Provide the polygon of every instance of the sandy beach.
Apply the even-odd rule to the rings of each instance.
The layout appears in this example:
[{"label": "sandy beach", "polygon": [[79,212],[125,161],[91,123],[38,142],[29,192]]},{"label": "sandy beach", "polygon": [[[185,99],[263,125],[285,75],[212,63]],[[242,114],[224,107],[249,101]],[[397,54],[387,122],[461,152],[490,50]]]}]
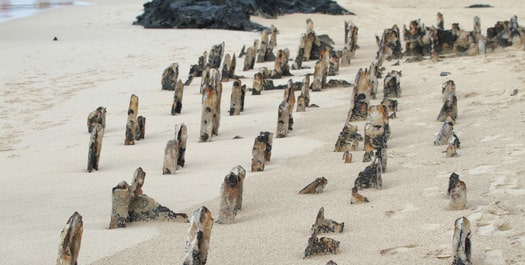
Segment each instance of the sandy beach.
[{"label": "sandy beach", "polygon": [[[234,166],[241,165],[248,171],[244,184],[243,209],[237,214],[234,225],[213,225],[207,264],[325,264],[330,260],[343,264],[451,264],[453,225],[456,218],[466,216],[472,223],[472,264],[525,264],[525,78],[524,74],[525,54],[523,47],[510,47],[472,57],[457,57],[408,63],[403,60],[384,62],[385,71],[402,70],[401,85],[403,91],[396,119],[390,119],[391,134],[388,144],[388,170],[383,173],[383,188],[360,190],[371,202],[357,205],[349,204],[355,177],[370,163],[363,163],[362,141],[351,164],[343,164],[342,153],[334,152],[334,145],[348,115],[351,87],[330,88],[310,93],[311,102],[320,107],[293,113],[295,127],[286,138],[274,139],[271,160],[263,172],[250,172],[253,142],[260,131],[276,131],[277,111],[283,96],[283,90],[264,91],[260,96],[246,95],[244,112],[237,116],[228,116],[232,81],[223,83],[222,112],[219,133],[211,142],[198,143],[201,111],[200,77],[185,88],[182,113],[173,117],[170,112],[174,92],[161,90],[161,74],[172,63],[179,63],[180,78],[185,80],[191,66],[203,52],[224,41],[226,53],[238,55],[243,45],[251,45],[261,33],[219,30],[146,29],[131,24],[141,12],[143,1],[93,0],[91,5],[66,6],[0,24],[0,162],[2,186],[0,225],[3,240],[0,264],[55,264],[57,256],[60,232],[73,212],[77,211],[83,216],[84,230],[78,264],[182,264],[188,224],[172,222],[135,222],[122,229],[108,229],[111,211],[111,189],[121,181],[130,182],[137,166],[147,172],[143,192],[172,210],[189,214],[204,204],[215,217],[218,212],[220,184]],[[463,7],[475,3],[458,1],[358,1],[337,1],[357,16],[333,16],[317,14],[297,14],[282,16],[275,20],[251,17],[257,23],[278,28],[277,49],[288,48],[295,59],[307,17],[313,19],[316,34],[328,34],[335,42],[335,49],[343,49],[344,21],[351,20],[359,27],[359,47],[350,66],[341,68],[338,76],[328,77],[353,82],[358,69],[370,67],[378,49],[374,36],[395,24],[401,26],[419,18],[426,26],[435,25],[436,12],[444,13],[446,29],[454,22],[471,31],[474,16],[480,16],[483,34],[498,21],[517,15],[520,23],[525,19],[525,5],[519,0],[487,1],[494,8],[468,9]],[[457,88],[458,116],[454,130],[461,140],[458,157],[445,158],[445,146],[434,146],[433,142],[442,124],[435,119],[442,105],[441,86],[446,80],[454,80]],[[346,224],[343,233],[323,235],[340,241],[340,253],[302,259],[312,225],[320,207],[324,207],[326,217]],[[87,115],[99,106],[107,107],[107,124],[104,134],[99,170],[89,174],[86,169],[89,138],[86,125]],[[184,122],[188,128],[187,164],[173,175],[162,175],[165,142],[173,138],[175,125]],[[129,100],[132,94],[139,96],[139,114],[147,117],[146,138],[131,146],[123,145]],[[468,199],[467,210],[448,210],[447,184],[451,172],[456,172],[467,185]],[[324,192],[316,195],[297,195],[298,191],[321,175],[329,180]],[[242,83],[252,88],[254,70],[242,71],[243,58],[238,58],[236,74],[243,76]],[[314,61],[307,61],[311,69],[292,70],[294,81],[301,81],[306,74],[313,73]],[[373,104],[381,102],[383,83],[380,79],[378,97]],[[273,70],[273,62],[256,63],[255,70],[264,65]],[[354,122],[362,135],[365,122]],[[274,84],[285,84],[289,78],[275,79]]]}]

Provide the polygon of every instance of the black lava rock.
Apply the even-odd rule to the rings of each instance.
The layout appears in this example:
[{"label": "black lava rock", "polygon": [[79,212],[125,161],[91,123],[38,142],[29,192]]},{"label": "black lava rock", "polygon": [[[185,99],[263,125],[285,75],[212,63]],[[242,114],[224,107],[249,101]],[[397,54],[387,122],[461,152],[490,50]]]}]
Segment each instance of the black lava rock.
[{"label": "black lava rock", "polygon": [[196,28],[223,29],[247,31],[261,30],[266,28],[249,20],[251,15],[261,16],[267,18],[275,18],[280,15],[295,13],[317,13],[337,15],[354,15],[340,6],[334,1],[324,0],[253,0],[154,0],[144,4],[144,13],[138,16],[133,25],[141,25],[147,28]]}]

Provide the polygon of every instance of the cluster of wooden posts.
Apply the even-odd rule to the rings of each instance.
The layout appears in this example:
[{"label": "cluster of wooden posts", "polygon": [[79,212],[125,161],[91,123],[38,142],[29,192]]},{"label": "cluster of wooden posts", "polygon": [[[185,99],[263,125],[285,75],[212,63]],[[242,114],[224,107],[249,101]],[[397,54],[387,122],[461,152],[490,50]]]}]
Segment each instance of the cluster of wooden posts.
[{"label": "cluster of wooden posts", "polygon": [[[278,107],[278,119],[276,132],[262,131],[256,137],[253,145],[251,171],[262,171],[270,160],[274,134],[278,138],[287,137],[294,124],[292,113],[297,101],[296,112],[302,112],[311,106],[309,90],[319,91],[332,86],[349,86],[347,81],[327,80],[329,76],[338,75],[339,67],[349,65],[358,47],[358,27],[349,20],[344,23],[344,47],[339,52],[332,47],[333,41],[326,35],[316,35],[313,22],[310,18],[306,22],[306,31],[300,37],[298,52],[290,67],[290,52],[287,47],[274,52],[277,46],[277,29],[272,25],[269,31],[262,31],[260,40],[256,39],[247,50],[244,45],[238,57],[244,57],[243,71],[253,70],[255,63],[274,61],[274,70],[263,67],[254,73],[252,88],[248,89],[240,80],[244,77],[235,75],[236,55],[224,54],[225,42],[212,46],[209,53],[205,51],[196,64],[191,66],[188,79],[183,83],[179,76],[179,64],[173,63],[162,72],[161,85],[163,90],[174,91],[171,115],[178,115],[182,113],[184,87],[190,85],[195,77],[201,77],[202,110],[199,142],[208,142],[219,133],[221,112],[222,82],[233,80],[230,102],[229,115],[238,115],[245,110],[244,98],[249,89],[253,95],[260,95],[264,90],[283,89],[284,95]],[[335,145],[335,152],[344,152],[343,159],[347,164],[352,162],[352,152],[359,150],[359,141],[364,141],[364,151],[363,162],[372,162],[356,177],[352,191],[351,204],[368,202],[368,198],[357,192],[365,188],[382,188],[382,174],[387,170],[387,141],[390,136],[389,119],[396,118],[398,107],[397,98],[401,98],[400,71],[387,71],[383,84],[383,99],[379,105],[371,105],[369,100],[377,98],[379,81],[385,71],[383,61],[408,57],[407,61],[422,60],[426,56],[436,61],[449,55],[474,55],[513,45],[525,45],[525,28],[518,25],[516,15],[509,20],[497,22],[493,27],[488,28],[486,36],[482,36],[479,17],[474,17],[474,31],[465,31],[454,22],[451,29],[445,29],[443,14],[437,13],[437,26],[426,27],[418,20],[410,21],[409,28],[403,27],[404,52],[401,43],[400,31],[397,25],[387,28],[376,38],[379,49],[375,61],[367,68],[358,70],[353,86],[347,119]],[[210,211],[204,206],[196,210],[189,219],[185,213],[175,213],[144,194],[142,188],[146,174],[140,167],[135,171],[131,186],[124,180],[112,189],[112,212],[109,228],[125,227],[128,222],[150,220],[172,220],[190,222],[183,264],[206,264],[212,225],[214,220]],[[452,129],[457,118],[457,100],[454,81],[450,80],[442,84],[443,105],[437,118],[443,124],[434,142],[435,145],[447,145],[446,157],[456,156],[461,142]],[[242,207],[243,183],[247,172],[240,165],[233,168],[225,177],[221,186],[218,223],[231,224],[235,222],[235,216]],[[344,224],[324,218],[324,208],[320,208],[304,253],[305,258],[312,255],[339,252],[339,240],[316,236],[322,232],[342,232]],[[76,264],[83,230],[82,216],[76,211],[68,220],[62,232],[57,264]],[[88,115],[87,125],[90,136],[87,171],[99,170],[99,162],[106,120],[106,108],[101,106]],[[184,123],[176,124],[174,137],[167,142],[164,154],[163,174],[174,174],[179,167],[184,167],[187,136],[187,129]],[[453,242],[454,265],[470,263],[470,224],[468,218],[462,217],[455,220]],[[124,144],[131,145],[145,137],[146,118],[138,115],[138,97],[133,94],[130,99]],[[449,207],[453,210],[466,209],[466,185],[455,172],[449,178]],[[301,82],[288,81],[286,85],[275,86],[272,80],[292,75],[290,70],[304,69],[303,62],[316,59],[313,76],[306,75]],[[319,177],[300,191],[299,194],[316,193],[322,192],[328,181],[323,177]],[[354,121],[365,121],[364,138],[359,133]],[[300,90],[300,95],[295,99],[295,90]]]}]

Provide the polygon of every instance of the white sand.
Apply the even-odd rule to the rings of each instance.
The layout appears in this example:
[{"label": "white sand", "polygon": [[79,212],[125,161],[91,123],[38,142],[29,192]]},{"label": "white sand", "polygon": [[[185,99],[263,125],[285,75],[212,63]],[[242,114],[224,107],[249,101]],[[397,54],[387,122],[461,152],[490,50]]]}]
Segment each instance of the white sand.
[{"label": "white sand", "polygon": [[[259,96],[246,95],[246,111],[239,116],[228,116],[231,82],[224,83],[220,134],[209,143],[198,143],[200,116],[199,77],[185,88],[182,115],[170,115],[173,92],[160,91],[160,79],[163,69],[177,61],[183,80],[202,52],[225,40],[226,52],[238,54],[242,46],[260,37],[258,33],[211,30],[148,30],[130,24],[142,11],[143,1],[96,1],[94,5],[62,8],[0,24],[0,125],[0,158],[2,187],[0,225],[3,241],[0,254],[2,264],[53,264],[57,256],[59,234],[71,214],[76,210],[83,216],[84,228],[79,264],[182,264],[187,223],[131,223],[124,229],[108,230],[111,208],[111,188],[123,180],[130,182],[135,169],[140,166],[147,172],[144,192],[172,210],[189,213],[204,204],[217,214],[219,188],[223,178],[234,166],[241,165],[249,171],[253,141],[260,131],[275,131],[277,122],[277,110],[283,91],[265,91]],[[388,145],[388,171],[383,174],[383,189],[361,191],[371,202],[365,205],[350,205],[350,195],[354,180],[367,164],[361,162],[363,151],[354,152],[354,162],[346,165],[333,149],[348,112],[350,88],[334,88],[311,94],[311,102],[320,106],[295,115],[294,129],[287,138],[274,140],[272,160],[264,172],[248,173],[245,183],[244,206],[233,225],[214,225],[207,264],[324,264],[331,259],[340,264],[450,264],[453,222],[457,217],[468,216],[473,226],[472,264],[525,264],[525,190],[524,186],[525,124],[524,51],[508,47],[503,51],[472,57],[449,58],[437,63],[427,61],[390,66],[395,62],[384,62],[387,70],[403,70],[401,84],[403,92],[396,119],[390,121],[392,133]],[[471,30],[473,16],[480,16],[483,32],[497,21],[516,15],[523,20],[525,7],[520,0],[490,1],[491,9],[464,9],[469,3],[446,0],[436,4],[430,1],[338,1],[359,16],[289,15],[276,20],[252,19],[264,25],[274,24],[279,29],[278,48],[289,48],[294,59],[306,18],[313,18],[316,33],[330,35],[340,50],[344,41],[343,21],[350,19],[359,26],[359,49],[351,65],[342,69],[336,78],[352,82],[358,69],[368,67],[377,52],[374,34],[394,24],[403,25],[418,17],[427,25],[434,25],[437,11],[444,13],[446,28],[454,21]],[[441,124],[435,120],[441,106],[441,83],[453,79],[457,87],[459,115],[455,129],[462,142],[458,157],[446,158],[442,152],[446,147],[432,144]],[[302,259],[311,226],[321,205],[325,207],[325,217],[346,223],[344,233],[327,235],[341,242],[341,254]],[[86,172],[89,135],[86,126],[86,115],[99,106],[107,107],[107,126],[104,137],[99,172]],[[182,121],[188,126],[189,139],[185,166],[173,175],[161,175],[164,145],[173,137],[174,125]],[[123,145],[129,98],[133,93],[139,96],[139,114],[147,117],[146,138],[132,146]],[[446,191],[449,175],[454,171],[467,183],[469,209],[449,212]],[[297,196],[299,190],[318,176],[325,176],[329,182],[323,194]],[[235,73],[247,77],[241,81],[251,88],[253,71],[243,72],[241,58]],[[312,70],[293,71],[296,82]],[[440,71],[452,72],[449,77],[440,77]],[[362,134],[364,122],[355,122]],[[273,62],[255,65],[267,66],[272,70]],[[514,89],[520,89],[517,96],[509,96]],[[280,85],[289,79],[275,80]],[[244,139],[233,140],[238,135]]]}]

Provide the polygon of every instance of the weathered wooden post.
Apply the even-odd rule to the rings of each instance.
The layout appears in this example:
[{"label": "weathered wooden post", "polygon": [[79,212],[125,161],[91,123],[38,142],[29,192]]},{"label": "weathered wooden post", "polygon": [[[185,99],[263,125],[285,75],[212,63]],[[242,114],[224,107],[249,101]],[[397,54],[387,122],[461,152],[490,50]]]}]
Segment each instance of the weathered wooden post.
[{"label": "weathered wooden post", "polygon": [[167,142],[164,153],[163,174],[175,174],[177,167],[178,162],[178,158],[179,144],[177,140],[173,139],[172,139]]},{"label": "weathered wooden post", "polygon": [[122,228],[126,227],[127,222],[129,213],[129,206],[131,195],[130,188],[126,181],[121,181],[117,186],[113,187],[112,192],[112,209],[111,218],[109,226],[109,229],[118,228]]},{"label": "weathered wooden post", "polygon": [[179,74],[179,67],[177,63],[172,63],[171,65],[166,68],[163,72],[161,82],[162,87],[160,88],[163,90],[168,90],[172,91],[176,89],[175,88],[178,78]]},{"label": "weathered wooden post", "polygon": [[186,239],[186,244],[183,265],[205,265],[207,261],[207,258],[210,245],[210,237],[214,219],[213,219],[210,211],[204,206],[202,206],[194,212],[191,218],[187,236]]},{"label": "weathered wooden post", "polygon": [[471,232],[470,221],[465,217],[461,217],[456,219],[454,225],[454,232],[452,241],[453,261],[452,265],[462,265],[471,264],[471,236]]},{"label": "weathered wooden post", "polygon": [[182,80],[179,79],[175,88],[173,102],[171,111],[171,115],[174,115],[182,113],[181,112],[182,107],[182,103],[184,88],[184,83],[183,85]]},{"label": "weathered wooden post", "polygon": [[100,156],[102,145],[104,130],[101,124],[95,124],[92,129],[90,138],[88,156],[88,163],[87,168],[88,172],[92,172],[93,169],[98,171],[99,165]]},{"label": "weathered wooden post", "polygon": [[105,130],[106,122],[106,108],[101,106],[95,110],[91,112],[88,116],[87,121],[88,132],[91,133],[95,124],[100,124]]},{"label": "weathered wooden post", "polygon": [[178,157],[177,162],[178,166],[184,167],[185,163],[185,155],[187,139],[187,128],[185,124],[184,123],[180,123],[175,126],[175,135],[174,139],[178,142],[179,151],[178,149]]},{"label": "weathered wooden post", "polygon": [[290,121],[289,105],[287,101],[283,100],[280,104],[278,110],[278,119],[276,137],[279,138],[283,138],[287,136],[289,131],[289,119]]},{"label": "weathered wooden post", "polygon": [[68,220],[60,235],[60,242],[58,251],[58,255],[56,265],[76,265],[78,257],[80,251],[81,243],[83,232],[83,225],[82,216],[78,212],[74,212],[72,216]]}]

